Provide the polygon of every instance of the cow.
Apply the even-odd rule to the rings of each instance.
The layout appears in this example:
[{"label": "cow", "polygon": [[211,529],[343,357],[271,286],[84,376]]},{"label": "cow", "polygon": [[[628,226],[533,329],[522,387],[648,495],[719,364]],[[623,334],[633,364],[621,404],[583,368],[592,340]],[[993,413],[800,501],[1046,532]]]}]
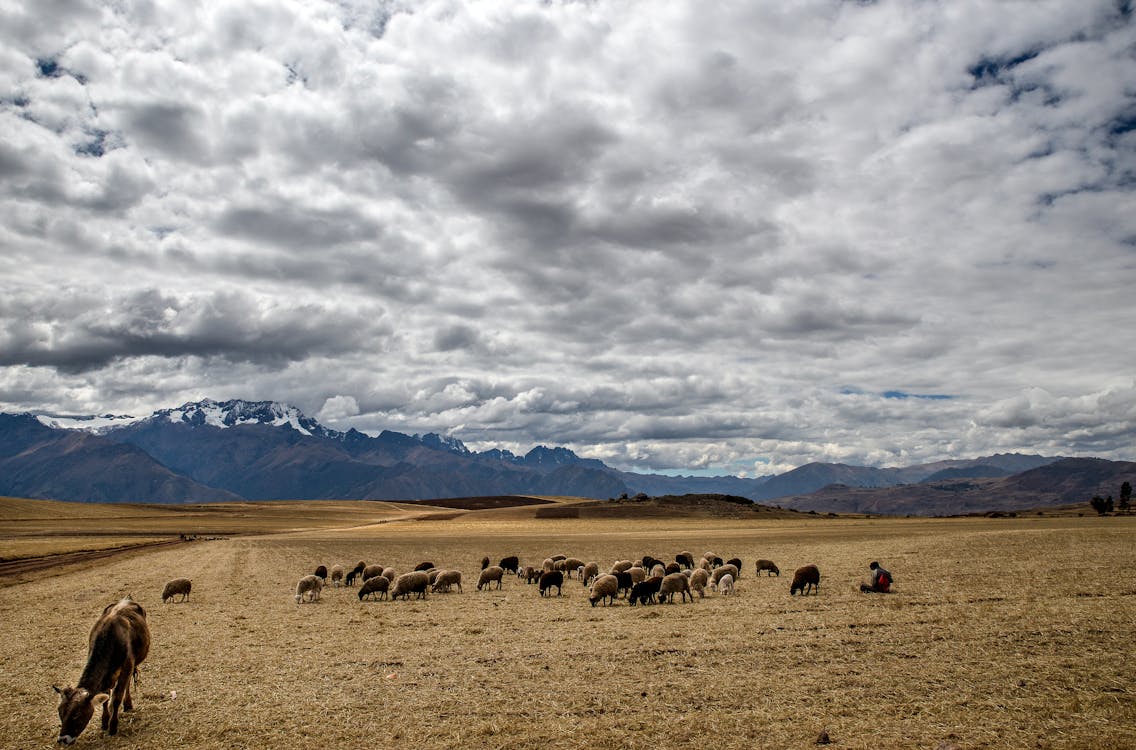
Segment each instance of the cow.
[{"label": "cow", "polygon": [[106,607],[90,631],[88,661],[75,687],[52,687],[60,696],[58,711],[62,725],[57,742],[67,745],[73,744],[87,726],[97,707],[102,706],[102,729],[110,735],[117,734],[120,707],[126,710],[133,710],[133,704],[130,693],[130,679],[136,678],[139,666],[147,656],[150,645],[150,634],[144,609],[129,596]]}]

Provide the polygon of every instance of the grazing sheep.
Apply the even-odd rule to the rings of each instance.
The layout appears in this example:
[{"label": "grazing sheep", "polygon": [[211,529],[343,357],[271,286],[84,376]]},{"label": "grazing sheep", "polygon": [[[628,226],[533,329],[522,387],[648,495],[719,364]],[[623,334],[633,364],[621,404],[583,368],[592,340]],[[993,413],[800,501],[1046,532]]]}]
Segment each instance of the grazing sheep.
[{"label": "grazing sheep", "polygon": [[819,585],[820,575],[818,567],[814,564],[810,564],[799,568],[795,571],[790,591],[790,595],[794,595],[797,591],[801,591],[803,595],[807,595],[810,588],[819,596]]},{"label": "grazing sheep", "polygon": [[306,575],[299,580],[296,587],[295,599],[298,605],[304,600],[304,596],[308,595],[308,601],[314,602],[319,599],[324,583],[324,579],[315,575]]},{"label": "grazing sheep", "polygon": [[699,569],[702,569],[708,571],[712,570],[712,566],[710,563],[710,561],[705,558],[701,558],[697,564]]},{"label": "grazing sheep", "polygon": [[396,579],[398,575],[393,567],[385,567],[382,571],[381,575],[386,578],[392,582]]},{"label": "grazing sheep", "polygon": [[577,571],[585,565],[585,561],[572,557],[568,557],[563,562],[563,570],[568,577],[572,577],[573,572]]},{"label": "grazing sheep", "polygon": [[742,562],[740,558],[735,557],[730,559],[726,561],[726,565],[732,565],[736,568],[738,572],[734,576],[735,580],[740,579],[740,574],[743,568]]},{"label": "grazing sheep", "polygon": [[720,578],[717,585],[721,595],[726,596],[734,593],[734,579],[731,574],[727,573]]},{"label": "grazing sheep", "polygon": [[433,586],[439,573],[442,572],[441,569],[435,567],[426,570],[429,585]]},{"label": "grazing sheep", "polygon": [[715,568],[711,575],[711,587],[715,588],[718,584],[723,576],[728,575],[736,579],[738,574],[738,570],[734,565],[728,564]]},{"label": "grazing sheep", "polygon": [[484,569],[488,567],[490,563],[490,559],[488,556],[484,556],[481,561],[480,569],[484,570]]},{"label": "grazing sheep", "polygon": [[327,567],[323,565],[319,565],[315,570],[313,574],[321,578],[326,582],[328,575],[328,571]]},{"label": "grazing sheep", "polygon": [[676,573],[681,571],[681,566],[677,562],[673,562],[667,564],[664,569],[666,574]]},{"label": "grazing sheep", "polygon": [[693,568],[695,564],[694,555],[688,551],[682,551],[677,553],[674,560],[687,568]]},{"label": "grazing sheep", "polygon": [[382,575],[384,571],[383,565],[373,564],[365,567],[361,572],[361,579],[364,583],[371,578]]},{"label": "grazing sheep", "polygon": [[639,566],[646,570],[652,570],[655,565],[662,565],[665,567],[665,562],[650,555],[644,555],[639,562]]},{"label": "grazing sheep", "polygon": [[656,563],[653,567],[650,568],[650,576],[653,577],[657,576],[662,577],[667,575],[664,565]]},{"label": "grazing sheep", "polygon": [[382,576],[374,576],[363,583],[358,593],[358,597],[361,602],[368,594],[374,598],[382,599],[387,596],[391,582],[386,578]]},{"label": "grazing sheep", "polygon": [[692,591],[696,591],[700,597],[705,597],[705,588],[707,587],[709,579],[709,572],[701,568],[692,571],[690,578],[690,584]]},{"label": "grazing sheep", "polygon": [[592,585],[590,592],[589,600],[593,608],[598,601],[603,601],[606,607],[609,599],[613,605],[619,591],[619,582],[615,575],[608,574],[598,577]]},{"label": "grazing sheep", "polygon": [[630,591],[634,584],[634,581],[629,571],[623,571],[625,572],[616,573],[615,576],[617,580],[618,592],[622,594]]},{"label": "grazing sheep", "polygon": [[546,558],[542,563],[542,572],[550,572],[554,569],[556,561],[551,558]]},{"label": "grazing sheep", "polygon": [[443,570],[438,573],[433,585],[432,591],[436,593],[442,591],[449,592],[452,586],[456,585],[459,591],[462,592],[462,572],[455,570]]},{"label": "grazing sheep", "polygon": [[330,569],[329,573],[332,584],[336,587],[338,587],[342,584],[344,576],[344,568],[340,565],[336,564]]},{"label": "grazing sheep", "polygon": [[590,585],[599,575],[599,566],[598,562],[593,561],[586,563],[581,580],[584,586]]},{"label": "grazing sheep", "polygon": [[531,584],[539,582],[540,577],[545,571],[535,568],[532,566],[526,566],[521,573],[518,575],[525,580],[526,584]]},{"label": "grazing sheep", "polygon": [[483,587],[487,587],[491,588],[491,585],[494,581],[498,590],[502,588],[502,579],[504,572],[503,566],[491,566],[481,571],[477,585],[477,590],[481,591]]},{"label": "grazing sheep", "polygon": [[417,594],[416,599],[425,599],[429,583],[427,574],[423,571],[414,571],[397,576],[390,589],[390,597],[392,601],[400,597],[409,600],[411,593]]},{"label": "grazing sheep", "polygon": [[644,605],[655,602],[663,579],[662,577],[652,577],[634,585],[629,596],[629,605],[634,607],[637,602]]},{"label": "grazing sheep", "polygon": [[176,595],[182,595],[180,601],[184,602],[188,599],[192,585],[190,580],[185,578],[177,578],[167,582],[164,587],[161,600],[165,603],[170,600]]},{"label": "grazing sheep", "polygon": [[562,586],[564,579],[564,574],[560,571],[552,571],[541,574],[539,585],[540,595],[545,597],[546,590],[551,597],[551,589],[554,585],[558,591],[557,596],[560,596],[562,592]]},{"label": "grazing sheep", "polygon": [[763,571],[767,571],[767,577],[773,575],[779,576],[780,572],[778,566],[773,561],[765,559],[758,559],[755,564],[755,575]]},{"label": "grazing sheep", "polygon": [[633,562],[629,560],[621,560],[613,563],[610,572],[612,574],[625,571],[634,566]]},{"label": "grazing sheep", "polygon": [[424,561],[415,566],[414,571],[428,571],[436,567],[433,562],[428,562]]},{"label": "grazing sheep", "polygon": [[358,574],[353,570],[346,574],[345,579],[345,586],[354,586]]},{"label": "grazing sheep", "polygon": [[347,574],[345,582],[348,586],[354,585],[355,581],[361,577],[366,567],[365,561],[359,561],[349,573]]},{"label": "grazing sheep", "polygon": [[689,595],[692,604],[694,600],[688,579],[680,573],[675,573],[663,577],[660,585],[659,596],[659,601],[664,602],[673,603],[673,597],[675,593],[681,593],[683,603]]},{"label": "grazing sheep", "polygon": [[519,563],[519,557],[514,555],[502,558],[498,564],[498,566],[504,571],[508,571],[515,575],[518,575]]},{"label": "grazing sheep", "polygon": [[625,572],[631,576],[633,584],[644,581],[648,577],[647,572],[643,567],[634,566],[625,571]]}]

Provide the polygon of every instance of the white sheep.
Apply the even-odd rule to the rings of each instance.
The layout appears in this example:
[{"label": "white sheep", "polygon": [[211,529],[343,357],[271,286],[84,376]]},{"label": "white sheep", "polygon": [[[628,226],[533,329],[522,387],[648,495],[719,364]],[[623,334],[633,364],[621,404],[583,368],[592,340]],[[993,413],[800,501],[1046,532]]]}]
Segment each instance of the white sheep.
[{"label": "white sheep", "polygon": [[609,599],[613,605],[619,593],[619,582],[617,577],[611,574],[607,574],[597,578],[592,585],[589,600],[593,608],[597,601],[603,601],[606,607]]},{"label": "white sheep", "polygon": [[176,595],[182,595],[180,601],[186,601],[190,595],[191,585],[191,580],[184,578],[177,578],[167,582],[164,587],[161,600],[165,603]]},{"label": "white sheep", "polygon": [[738,573],[737,567],[731,564],[727,564],[714,569],[711,575],[711,588],[716,588],[720,581],[725,575],[729,575],[736,580]]},{"label": "white sheep", "polygon": [[720,577],[717,586],[721,595],[726,596],[734,593],[734,577],[728,573]]},{"label": "white sheep", "polygon": [[504,570],[501,566],[490,566],[481,571],[477,585],[479,592],[484,587],[489,587],[494,582],[496,582],[496,588],[501,589]]},{"label": "white sheep", "polygon": [[432,590],[436,593],[442,591],[449,592],[452,586],[456,585],[459,591],[462,592],[462,572],[455,570],[444,570],[439,572],[434,581]]},{"label": "white sheep", "polygon": [[651,567],[650,573],[650,577],[663,577],[667,575],[665,568],[662,564],[656,564]]},{"label": "white sheep", "polygon": [[324,583],[324,579],[315,575],[306,575],[299,580],[296,587],[295,599],[298,604],[303,601],[305,594],[309,596],[309,601],[313,602],[319,599]]}]

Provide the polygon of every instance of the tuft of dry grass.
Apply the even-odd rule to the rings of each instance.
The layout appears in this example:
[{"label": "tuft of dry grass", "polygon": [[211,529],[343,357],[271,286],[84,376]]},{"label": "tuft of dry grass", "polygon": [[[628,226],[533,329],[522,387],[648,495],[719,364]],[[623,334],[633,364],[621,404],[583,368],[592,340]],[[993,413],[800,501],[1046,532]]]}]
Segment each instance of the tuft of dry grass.
[{"label": "tuft of dry grass", "polygon": [[[512,508],[423,523],[386,518],[369,525],[197,542],[0,589],[0,636],[9,647],[0,676],[1,748],[52,747],[58,726],[51,684],[75,681],[85,661],[87,631],[105,604],[128,593],[147,607],[154,640],[132,712],[113,741],[88,728],[78,746],[213,748],[492,748],[527,749],[712,747],[716,750],[813,747],[822,729],[839,748],[1136,748],[1136,685],[1131,624],[1136,613],[1136,552],[1131,519],[1060,518],[968,519],[763,520],[650,518],[645,520],[537,519]],[[741,557],[745,565],[733,597],[710,595],[691,604],[591,607],[579,581],[565,582],[564,596],[541,599],[536,588],[507,575],[502,591],[475,591],[479,559],[517,554],[526,565],[558,552],[601,563],[648,554],[670,560],[680,549]],[[359,559],[408,571],[423,559],[463,571],[465,593],[432,594],[424,601],[358,602],[356,588],[325,588],[320,603],[296,605],[292,597],[297,579],[321,564],[353,565]],[[856,587],[874,558],[894,572],[898,594],[861,595]],[[819,596],[789,597],[791,570],[815,562],[822,572]],[[160,604],[162,584],[179,575],[193,579],[193,596],[186,604]],[[754,577],[753,560],[772,558],[788,575]]]}]

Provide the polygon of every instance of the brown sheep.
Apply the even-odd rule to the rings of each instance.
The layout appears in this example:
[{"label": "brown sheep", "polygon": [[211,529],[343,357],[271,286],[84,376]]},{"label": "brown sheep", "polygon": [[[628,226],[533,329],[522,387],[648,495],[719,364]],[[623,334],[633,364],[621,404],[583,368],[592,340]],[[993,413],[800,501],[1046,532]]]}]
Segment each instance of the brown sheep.
[{"label": "brown sheep", "polygon": [[389,591],[390,581],[386,578],[382,576],[374,576],[363,583],[358,593],[359,600],[362,601],[366,596],[370,595],[374,598],[382,599],[386,597]]},{"label": "brown sheep", "polygon": [[673,603],[673,595],[680,592],[684,603],[689,595],[692,604],[694,600],[689,581],[683,573],[675,573],[664,576],[660,585],[659,596],[659,601]]},{"label": "brown sheep", "polygon": [[491,584],[495,582],[497,590],[501,589],[504,570],[501,566],[491,566],[481,571],[477,585],[477,590],[480,591],[484,587],[491,588]]},{"label": "brown sheep", "polygon": [[180,601],[184,602],[188,599],[191,589],[191,580],[184,578],[176,578],[166,583],[162,595],[162,602],[165,603],[170,600],[176,595],[182,595]]},{"label": "brown sheep", "polygon": [[765,559],[758,559],[755,565],[756,567],[755,574],[758,574],[763,571],[767,571],[767,576],[774,575],[780,576],[780,572],[778,566],[773,561]]},{"label": "brown sheep", "polygon": [[791,585],[790,594],[794,595],[797,591],[801,591],[803,596],[808,594],[810,587],[819,596],[819,585],[820,575],[818,567],[813,564],[799,567],[795,572],[793,580]]}]

